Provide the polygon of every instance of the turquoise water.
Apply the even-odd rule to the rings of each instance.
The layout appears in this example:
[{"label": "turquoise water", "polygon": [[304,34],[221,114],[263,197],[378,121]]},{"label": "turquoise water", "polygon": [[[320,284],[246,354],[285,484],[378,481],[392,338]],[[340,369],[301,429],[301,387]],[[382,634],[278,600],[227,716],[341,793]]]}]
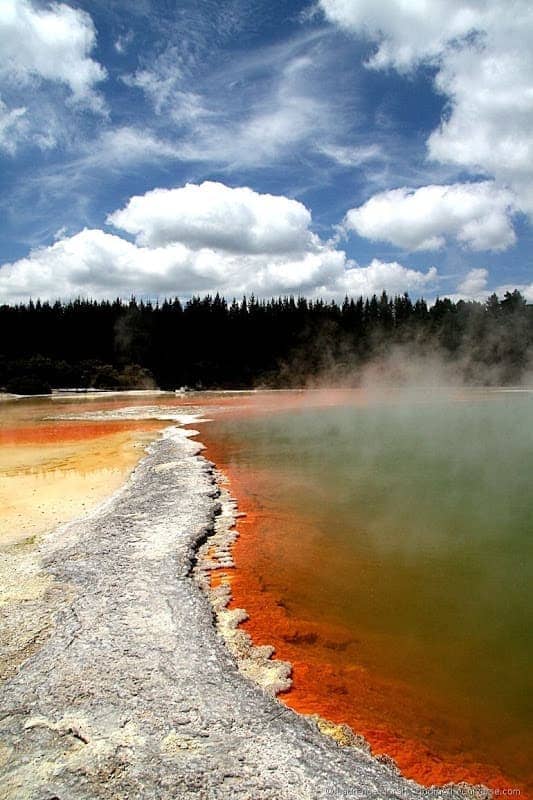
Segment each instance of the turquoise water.
[{"label": "turquoise water", "polygon": [[533,516],[533,393],[493,393],[461,401],[410,395],[400,400],[349,407],[294,411],[216,422],[216,435],[239,443],[231,452],[234,463],[247,469],[275,472],[279,479],[271,485],[268,507],[283,507],[314,522],[291,535],[298,537],[297,547],[284,552],[283,574],[279,583],[288,607],[301,618],[317,617],[352,629],[360,636],[394,645],[380,660],[379,650],[366,654],[372,668],[439,694],[471,720],[472,737],[488,738],[513,761],[517,746],[532,748],[533,717],[531,668],[533,652],[532,584]]}]

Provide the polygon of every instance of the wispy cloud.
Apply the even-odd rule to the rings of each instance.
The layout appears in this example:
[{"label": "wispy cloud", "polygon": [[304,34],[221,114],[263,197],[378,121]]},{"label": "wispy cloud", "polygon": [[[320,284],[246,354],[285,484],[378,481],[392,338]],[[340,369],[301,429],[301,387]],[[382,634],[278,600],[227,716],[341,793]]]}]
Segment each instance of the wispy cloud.
[{"label": "wispy cloud", "polygon": [[159,118],[158,123],[167,126],[167,134],[173,131],[179,146],[182,159],[235,167],[265,166],[295,150],[311,146],[314,140],[329,139],[338,125],[329,108],[327,99],[320,91],[318,53],[312,49],[321,36],[314,34],[297,37],[281,45],[265,47],[244,55],[209,72],[208,76],[197,74],[179,47],[169,47],[149,64],[145,64],[134,73],[123,77],[125,84],[143,91]]},{"label": "wispy cloud", "polygon": [[114,43],[114,47],[115,51],[121,55],[125,54],[133,43],[135,36],[134,32],[131,29],[126,32],[119,35],[116,39]]},{"label": "wispy cloud", "polygon": [[209,111],[203,107],[201,96],[184,88],[185,81],[182,69],[182,58],[177,47],[172,46],[167,49],[150,64],[137,70],[132,74],[123,75],[122,79],[126,85],[141,90],[146,96],[157,115],[165,115],[168,120],[180,126],[188,125],[203,116],[209,115]]},{"label": "wispy cloud", "polygon": [[25,119],[27,112],[27,108],[23,106],[16,108],[8,109],[4,102],[0,99],[0,149],[3,149],[12,155],[16,152],[17,143],[24,135],[27,125],[27,120]]}]

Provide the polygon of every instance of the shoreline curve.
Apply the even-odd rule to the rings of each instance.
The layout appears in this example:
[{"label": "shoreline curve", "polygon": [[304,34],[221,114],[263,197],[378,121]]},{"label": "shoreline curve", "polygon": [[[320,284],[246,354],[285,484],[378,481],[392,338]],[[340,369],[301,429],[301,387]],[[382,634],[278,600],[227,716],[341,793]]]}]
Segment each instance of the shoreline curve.
[{"label": "shoreline curve", "polygon": [[[241,627],[241,623],[249,619],[249,614],[245,608],[229,606],[234,600],[231,583],[233,571],[238,568],[233,558],[233,547],[239,535],[238,520],[247,515],[238,509],[238,500],[231,494],[229,479],[214,461],[209,461],[214,470],[214,476],[220,492],[221,512],[216,518],[212,536],[200,546],[195,571],[199,584],[208,597],[214,611],[217,630],[235,658],[242,673],[273,698],[291,689],[292,663],[276,657],[276,648],[272,645],[259,645],[254,643],[253,636]],[[297,715],[307,719],[318,728],[320,732],[341,747],[358,749],[370,755],[376,761],[386,765],[405,781],[413,782],[403,774],[395,760],[385,753],[376,754],[372,752],[370,743],[347,723],[331,721],[318,713],[305,713],[292,709]],[[434,794],[439,789],[458,788],[464,797],[487,798],[494,794],[486,785],[451,781],[447,784],[424,787]],[[290,703],[283,706],[290,708]]]},{"label": "shoreline curve", "polygon": [[362,749],[341,747],[321,733],[315,723],[284,706],[239,671],[235,660],[214,626],[213,610],[193,574],[199,547],[208,543],[223,509],[212,466],[201,455],[202,445],[191,438],[196,432],[171,426],[149,448],[123,488],[86,517],[62,526],[62,537],[44,536],[37,549],[38,568],[52,586],[54,617],[44,641],[0,687],[0,799],[13,800],[68,797],[77,800],[129,798],[170,800],[242,798],[246,800],[320,800],[337,796],[371,800],[462,800],[466,796],[483,797],[480,787],[451,786],[428,789],[402,777]]}]

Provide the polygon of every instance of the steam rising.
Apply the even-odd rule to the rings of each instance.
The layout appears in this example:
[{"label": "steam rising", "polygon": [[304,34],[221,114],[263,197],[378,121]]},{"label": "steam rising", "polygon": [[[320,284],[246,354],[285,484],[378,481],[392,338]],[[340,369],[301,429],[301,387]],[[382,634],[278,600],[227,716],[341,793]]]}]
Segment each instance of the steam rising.
[{"label": "steam rising", "polygon": [[519,292],[507,293],[501,303],[494,294],[484,304],[460,301],[457,305],[448,300],[438,300],[430,312],[421,301],[422,317],[400,325],[393,310],[402,298],[387,301],[385,293],[375,306],[381,305],[381,313],[361,338],[331,322],[323,324],[299,346],[281,366],[277,385],[302,386],[317,388],[325,386],[374,388],[401,387],[430,387],[497,386],[508,385],[527,386],[533,383],[533,307],[527,306]]}]

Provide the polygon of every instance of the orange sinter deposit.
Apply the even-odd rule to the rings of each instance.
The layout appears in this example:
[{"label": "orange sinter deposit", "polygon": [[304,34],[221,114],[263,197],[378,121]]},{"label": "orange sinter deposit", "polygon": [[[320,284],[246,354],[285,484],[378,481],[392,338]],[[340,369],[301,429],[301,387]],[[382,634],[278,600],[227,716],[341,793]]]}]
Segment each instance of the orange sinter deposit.
[{"label": "orange sinter deposit", "polygon": [[[233,549],[235,568],[231,573],[232,608],[245,608],[249,617],[243,624],[256,645],[273,645],[276,657],[292,664],[293,687],[278,698],[296,711],[306,714],[317,714],[337,724],[345,723],[368,741],[374,754],[392,757],[405,776],[427,786],[463,782],[486,785],[499,791],[512,789],[522,797],[530,796],[525,786],[502,771],[485,745],[474,741],[461,716],[461,709],[453,707],[446,699],[382,674],[374,664],[376,652],[391,652],[395,641],[364,631],[364,619],[360,636],[321,617],[318,599],[315,613],[304,619],[300,617],[288,598],[299,595],[298,581],[309,599],[309,571],[294,569],[298,562],[299,532],[312,537],[312,521],[282,508],[268,507],[268,486],[281,477],[266,470],[250,471],[237,464],[231,453],[236,441],[217,436],[216,428],[207,425],[202,428],[201,439],[207,448],[206,455],[227,478],[230,490],[244,515],[237,523],[239,534]],[[212,574],[213,585],[220,581],[215,570]],[[528,754],[523,754],[524,766]]]},{"label": "orange sinter deposit", "polygon": [[[86,513],[119,488],[142,456],[146,445],[155,438],[165,423],[150,421],[89,422],[62,420],[43,420],[44,413],[55,411],[50,405],[6,404],[1,407],[0,450],[0,547],[5,547],[34,535],[43,533],[62,523]],[[76,412],[82,410],[79,403],[75,408]]]},{"label": "orange sinter deposit", "polygon": [[16,399],[4,396],[0,406],[0,549],[46,531],[88,512],[120,487],[143,454],[145,446],[169,423],[162,420],[78,420],[60,419],[64,415],[121,411],[128,408],[158,407],[191,409],[199,405],[223,408],[256,402],[252,393],[242,393],[235,397],[226,393],[190,394],[176,396],[172,393],[140,392],[136,393],[101,393]]}]

